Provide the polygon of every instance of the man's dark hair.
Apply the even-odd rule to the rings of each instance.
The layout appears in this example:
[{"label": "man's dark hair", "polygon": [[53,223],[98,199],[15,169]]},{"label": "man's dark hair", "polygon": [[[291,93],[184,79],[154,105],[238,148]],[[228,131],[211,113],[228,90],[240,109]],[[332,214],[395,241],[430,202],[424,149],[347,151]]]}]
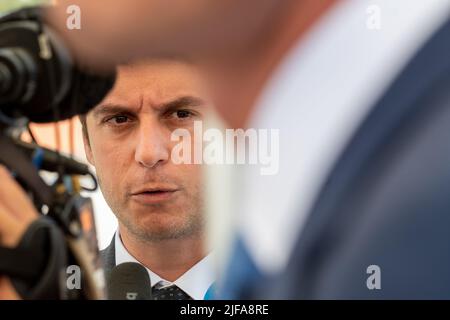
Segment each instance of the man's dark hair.
[{"label": "man's dark hair", "polygon": [[83,115],[79,115],[79,119],[82,126],[82,131],[83,135],[87,140],[89,143],[89,138],[87,129],[86,118],[86,114],[81,114]]}]

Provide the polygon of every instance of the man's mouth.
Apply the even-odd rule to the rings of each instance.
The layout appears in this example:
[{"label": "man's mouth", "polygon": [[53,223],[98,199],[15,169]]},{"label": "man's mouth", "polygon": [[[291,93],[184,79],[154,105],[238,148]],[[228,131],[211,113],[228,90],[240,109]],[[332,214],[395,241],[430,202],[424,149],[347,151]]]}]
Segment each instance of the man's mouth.
[{"label": "man's mouth", "polygon": [[174,188],[168,188],[164,187],[162,188],[154,187],[156,188],[147,188],[141,189],[131,194],[131,198],[136,201],[143,204],[153,204],[170,200],[174,199],[173,198],[180,189]]}]

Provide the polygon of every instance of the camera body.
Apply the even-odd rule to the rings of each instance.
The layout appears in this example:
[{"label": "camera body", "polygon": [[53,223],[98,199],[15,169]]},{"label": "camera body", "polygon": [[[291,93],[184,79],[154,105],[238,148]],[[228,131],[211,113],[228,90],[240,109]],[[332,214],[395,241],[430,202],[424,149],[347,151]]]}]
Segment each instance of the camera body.
[{"label": "camera body", "polygon": [[0,112],[10,118],[26,117],[29,121],[41,123],[64,120],[79,114],[84,114],[99,102],[111,88],[114,82],[114,74],[98,74],[82,66],[80,62],[75,62],[67,46],[50,25],[43,20],[45,8],[26,8],[0,17]]}]

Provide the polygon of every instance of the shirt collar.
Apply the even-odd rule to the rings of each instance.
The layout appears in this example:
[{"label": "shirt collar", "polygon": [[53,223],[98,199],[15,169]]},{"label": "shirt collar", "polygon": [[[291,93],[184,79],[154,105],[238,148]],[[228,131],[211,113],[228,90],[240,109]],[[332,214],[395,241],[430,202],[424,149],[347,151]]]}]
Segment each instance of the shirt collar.
[{"label": "shirt collar", "polygon": [[[168,281],[162,278],[148,268],[144,266],[148,272],[152,286],[156,286],[159,288],[175,285],[195,300],[203,300],[207,291],[212,285],[215,280],[213,269],[213,254],[210,253],[186,272],[173,282]],[[133,262],[141,264],[136,258],[131,255],[125,247],[120,237],[119,230],[117,230],[115,236],[115,261],[116,265],[127,262]]]}]

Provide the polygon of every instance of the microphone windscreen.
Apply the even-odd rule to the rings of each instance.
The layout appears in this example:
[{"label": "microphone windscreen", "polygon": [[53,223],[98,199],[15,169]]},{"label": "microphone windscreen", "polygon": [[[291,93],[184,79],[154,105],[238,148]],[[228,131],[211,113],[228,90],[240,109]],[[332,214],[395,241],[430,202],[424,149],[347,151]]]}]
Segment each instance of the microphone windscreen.
[{"label": "microphone windscreen", "polygon": [[118,265],[112,269],[111,273],[107,281],[108,300],[151,300],[151,284],[148,272],[142,265],[134,262],[127,262]]}]

